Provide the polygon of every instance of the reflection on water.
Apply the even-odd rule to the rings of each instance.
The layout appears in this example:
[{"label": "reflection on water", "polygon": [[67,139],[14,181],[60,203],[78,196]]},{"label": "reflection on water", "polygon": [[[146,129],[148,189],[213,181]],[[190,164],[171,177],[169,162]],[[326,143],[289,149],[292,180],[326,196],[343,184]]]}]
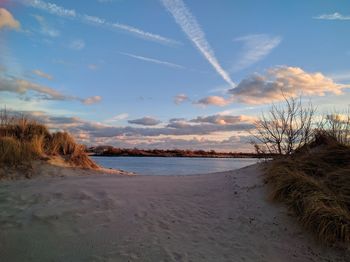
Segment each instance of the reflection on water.
[{"label": "reflection on water", "polygon": [[237,169],[257,163],[260,160],[249,158],[242,159],[234,158],[196,158],[156,157],[93,157],[94,160],[100,165],[107,168],[113,168],[125,170],[130,172],[134,172],[141,175],[184,175],[199,174],[225,171]]}]

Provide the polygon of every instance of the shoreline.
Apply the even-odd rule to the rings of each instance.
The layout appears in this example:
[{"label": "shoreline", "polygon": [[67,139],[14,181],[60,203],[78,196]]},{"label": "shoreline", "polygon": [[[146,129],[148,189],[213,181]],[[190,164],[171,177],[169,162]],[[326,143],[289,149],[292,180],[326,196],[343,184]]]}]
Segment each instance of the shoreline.
[{"label": "shoreline", "polygon": [[136,175],[136,173],[119,169],[107,168],[100,166],[94,169],[90,168],[84,168],[70,165],[66,163],[59,159],[52,159],[47,161],[37,160],[25,165],[16,167],[0,167],[0,184],[4,181],[12,181],[10,182],[25,180],[34,180],[39,178],[70,177],[77,177],[81,176],[85,177],[92,176],[132,176]]},{"label": "shoreline", "polygon": [[91,157],[145,157],[147,158],[151,157],[168,158],[211,158],[215,159],[219,158],[226,159],[261,159],[270,158],[266,156],[250,156],[242,157],[244,156],[239,157],[233,156],[169,156],[161,155],[163,156],[155,155],[103,155],[95,154],[97,155],[91,154],[87,154]]}]

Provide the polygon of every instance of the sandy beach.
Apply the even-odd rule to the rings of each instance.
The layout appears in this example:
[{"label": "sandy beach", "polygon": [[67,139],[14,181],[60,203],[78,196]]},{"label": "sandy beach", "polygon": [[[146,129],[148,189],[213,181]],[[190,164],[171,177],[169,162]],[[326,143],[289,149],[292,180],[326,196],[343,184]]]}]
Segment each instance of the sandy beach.
[{"label": "sandy beach", "polygon": [[53,177],[40,177],[34,179],[0,183],[0,261],[152,261],[296,261],[350,261],[349,251],[324,247],[315,241],[311,235],[305,232],[288,213],[284,206],[267,201],[267,189],[263,182],[262,173],[258,164],[235,171],[212,174],[185,176],[128,176],[104,175]]}]

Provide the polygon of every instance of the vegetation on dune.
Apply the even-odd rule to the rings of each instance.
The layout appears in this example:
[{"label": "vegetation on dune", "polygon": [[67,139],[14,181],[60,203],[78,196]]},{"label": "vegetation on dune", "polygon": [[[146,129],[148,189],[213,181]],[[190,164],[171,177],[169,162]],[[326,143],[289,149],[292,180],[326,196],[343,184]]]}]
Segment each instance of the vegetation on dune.
[{"label": "vegetation on dune", "polygon": [[257,153],[266,154],[268,153],[281,155],[283,154],[287,155],[292,153],[299,148],[311,141],[313,134],[312,130],[313,120],[316,111],[312,104],[304,105],[302,103],[302,99],[292,98],[289,99],[285,98],[285,105],[278,106],[273,104],[268,113],[269,114],[262,114],[259,120],[255,122],[256,129],[251,133],[256,140],[252,141]]},{"label": "vegetation on dune", "polygon": [[83,146],[76,143],[72,136],[65,132],[61,132],[51,133],[46,126],[23,116],[10,116],[4,110],[0,114],[0,167],[16,167],[29,165],[32,160],[47,160],[53,157],[60,157],[70,165],[85,168],[97,168],[97,166],[86,154]]},{"label": "vegetation on dune", "polygon": [[350,243],[350,147],[340,144],[337,141],[329,140],[333,142],[326,144],[320,144],[314,143],[306,150],[301,150],[287,157],[278,159],[272,162],[267,166],[266,175],[266,180],[271,187],[270,195],[271,199],[281,201],[287,204],[288,208],[294,213],[303,226],[315,233],[318,239],[327,243],[332,243],[339,242]]},{"label": "vegetation on dune", "polygon": [[[262,118],[257,133],[259,143],[255,148],[262,148],[270,152],[280,153],[278,157],[266,165],[266,181],[270,187],[270,199],[285,203],[305,228],[314,233],[317,239],[327,244],[341,243],[350,244],[350,138],[350,116],[345,114],[336,114],[327,115],[320,121],[314,117],[315,110],[311,107],[303,107],[301,103],[297,105],[296,110],[289,110],[291,104],[295,103],[296,99],[289,99],[285,108],[273,107],[269,115]],[[308,115],[305,123],[297,122],[294,126],[284,119],[299,118],[304,115]]]}]

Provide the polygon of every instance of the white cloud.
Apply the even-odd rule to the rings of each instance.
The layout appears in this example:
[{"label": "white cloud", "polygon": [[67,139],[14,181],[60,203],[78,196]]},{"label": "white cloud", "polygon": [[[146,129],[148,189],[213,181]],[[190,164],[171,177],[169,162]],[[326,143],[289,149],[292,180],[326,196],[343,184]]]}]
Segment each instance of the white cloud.
[{"label": "white cloud", "polygon": [[220,125],[225,125],[241,123],[254,123],[255,120],[256,122],[256,118],[251,116],[239,115],[229,115],[215,114],[217,115],[205,116],[200,116],[194,119],[190,120],[190,122],[197,123],[208,123]]},{"label": "white cloud", "polygon": [[232,89],[228,92],[233,95],[232,99],[235,101],[250,104],[260,104],[283,100],[283,96],[289,97],[296,96],[300,94],[308,96],[323,96],[327,93],[332,93],[338,95],[342,94],[342,90],[350,87],[350,86],[336,83],[331,79],[319,72],[313,73],[309,73],[297,67],[280,66],[275,68],[269,69],[265,75],[260,75],[258,74],[252,75],[242,80],[235,89]]},{"label": "white cloud", "polygon": [[41,100],[42,99],[49,100],[68,100],[73,98],[74,97],[67,96],[61,93],[50,87],[45,86],[28,81],[23,79],[11,77],[4,77],[0,76],[0,92],[4,92],[5,91],[19,94],[20,95],[24,95],[28,93],[29,91],[33,91],[40,95]]},{"label": "white cloud", "polygon": [[50,13],[56,15],[63,17],[75,18],[77,15],[76,11],[71,9],[66,9],[53,3],[47,2],[49,3],[39,0],[26,0],[25,3],[33,7]]},{"label": "white cloud", "polygon": [[73,49],[74,50],[81,50],[85,48],[85,44],[84,40],[80,39],[76,39],[70,42],[72,43],[69,44],[69,48]]},{"label": "white cloud", "polygon": [[111,118],[104,121],[105,123],[109,123],[116,122],[127,119],[129,116],[129,114],[127,113],[122,113],[120,114],[119,114]]},{"label": "white cloud", "polygon": [[[31,100],[33,98],[40,100],[56,100],[60,101],[69,100],[74,100],[89,105],[100,101],[101,97],[97,96],[84,99],[79,97],[64,94],[58,91],[51,87],[32,82],[25,79],[19,78],[20,77],[9,76],[5,70],[0,73],[0,92],[8,92],[12,93],[17,94],[23,99],[27,100]],[[46,74],[40,71],[38,72],[42,73],[46,75]]]},{"label": "white cloud", "polygon": [[40,31],[43,35],[46,35],[52,37],[56,37],[60,36],[60,32],[59,31],[55,29],[50,26],[49,25],[44,18],[44,17],[37,15],[33,15],[33,16],[38,23],[39,23],[41,28]]},{"label": "white cloud", "polygon": [[121,30],[135,35],[142,38],[152,41],[158,42],[163,44],[172,45],[180,45],[182,44],[178,41],[152,33],[146,32],[137,28],[128,25],[117,23],[106,23],[106,25],[112,28]]},{"label": "white cloud", "polygon": [[312,18],[315,18],[313,19],[326,20],[350,20],[350,15],[343,15],[337,12],[330,14],[323,14]]},{"label": "white cloud", "polygon": [[128,123],[133,124],[147,126],[153,126],[157,125],[161,123],[162,122],[152,117],[149,117],[147,116],[139,119],[132,120],[129,120]]},{"label": "white cloud", "polygon": [[156,59],[142,56],[132,54],[128,53],[120,52],[120,54],[134,58],[140,60],[149,62],[166,66],[179,69],[185,69],[185,67],[174,63],[169,62]]},{"label": "white cloud", "polygon": [[49,80],[53,80],[53,76],[42,71],[37,69],[36,69],[32,71],[32,73],[38,76]]},{"label": "white cloud", "polygon": [[34,8],[36,8],[61,17],[68,18],[84,23],[87,23],[96,26],[100,26],[112,29],[117,29],[129,33],[147,40],[154,41],[164,44],[171,45],[178,45],[181,43],[172,39],[148,32],[142,30],[132,26],[113,22],[106,21],[106,20],[101,18],[84,14],[81,14],[72,9],[67,9],[61,6],[51,3],[45,2],[41,0],[26,0],[24,3]]},{"label": "white cloud", "polygon": [[195,103],[202,105],[209,105],[224,106],[236,102],[255,105],[262,104],[271,103],[275,101],[280,101],[287,97],[294,97],[299,95],[310,96],[324,96],[329,93],[332,94],[339,95],[343,93],[343,89],[350,88],[350,85],[340,84],[335,82],[331,79],[319,72],[313,73],[309,73],[297,67],[279,66],[268,70],[266,74],[253,74],[243,79],[236,87],[231,89],[228,91],[229,97],[211,96],[201,99]]},{"label": "white cloud", "polygon": [[178,136],[205,135],[215,134],[217,132],[226,132],[230,133],[234,131],[245,131],[254,127],[253,126],[252,121],[246,116],[236,116],[226,117],[226,122],[217,123],[214,121],[207,120],[199,121],[198,119],[191,121],[172,119],[166,126],[160,127],[154,127],[159,121],[151,117],[132,120],[132,122],[137,121],[137,125],[141,125],[144,127],[120,126],[113,126],[90,121],[86,121],[76,117],[56,117],[47,115],[39,114],[38,117],[51,125],[49,126],[67,130],[73,133],[80,133],[84,132],[96,138],[121,137],[121,136],[134,137],[141,139],[144,137]]},{"label": "white cloud", "polygon": [[175,96],[174,99],[174,103],[178,105],[184,102],[189,101],[189,97],[187,95],[183,94],[179,94]]},{"label": "white cloud", "polygon": [[161,0],[166,9],[171,13],[177,23],[190,40],[200,52],[213,67],[220,76],[232,87],[236,86],[235,85],[228,73],[224,70],[220,64],[215,56],[214,52],[210,46],[206,38],[204,33],[196,19],[191,13],[182,0]]},{"label": "white cloud", "polygon": [[232,68],[232,71],[236,71],[241,70],[250,66],[265,58],[269,53],[281,43],[282,38],[278,36],[271,36],[264,34],[256,34],[254,35],[248,35],[234,39],[234,41],[242,42],[244,46],[243,47],[243,53],[240,58],[238,62],[236,62]]},{"label": "white cloud", "polygon": [[220,86],[213,88],[208,91],[208,93],[215,93],[226,94],[227,92],[230,88],[231,87],[227,85],[223,85],[221,86]]},{"label": "white cloud", "polygon": [[19,21],[16,20],[9,11],[3,8],[0,8],[0,30],[4,28],[8,28],[17,30],[20,28],[20,24]]},{"label": "white cloud", "polygon": [[194,103],[197,104],[204,106],[214,105],[215,106],[225,106],[231,103],[231,100],[223,97],[217,96],[210,96],[203,98]]},{"label": "white cloud", "polygon": [[[169,149],[173,148],[192,149],[210,149],[231,151],[233,150],[238,151],[244,149],[252,151],[251,147],[248,143],[247,131],[254,127],[251,123],[248,116],[232,116],[226,118],[225,123],[221,122],[217,123],[214,118],[221,116],[209,116],[197,121],[176,119],[170,120],[168,125],[164,127],[154,127],[150,126],[136,127],[126,126],[122,127],[118,127],[85,120],[77,117],[67,117],[59,115],[50,115],[42,111],[11,111],[11,113],[23,114],[48,125],[50,129],[57,130],[64,130],[69,132],[75,136],[79,142],[91,145],[108,144],[119,147],[140,148],[160,148]],[[177,123],[183,121],[183,125]],[[200,117],[195,119],[201,119]]]},{"label": "white cloud", "polygon": [[101,96],[94,96],[92,97],[91,97],[84,99],[81,100],[84,104],[89,105],[91,105],[99,102],[103,99],[102,98]]}]

